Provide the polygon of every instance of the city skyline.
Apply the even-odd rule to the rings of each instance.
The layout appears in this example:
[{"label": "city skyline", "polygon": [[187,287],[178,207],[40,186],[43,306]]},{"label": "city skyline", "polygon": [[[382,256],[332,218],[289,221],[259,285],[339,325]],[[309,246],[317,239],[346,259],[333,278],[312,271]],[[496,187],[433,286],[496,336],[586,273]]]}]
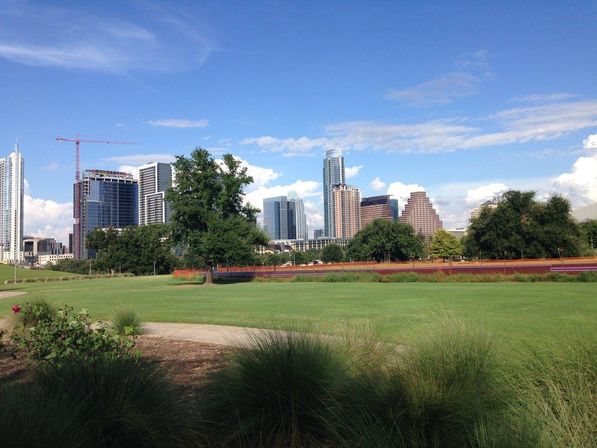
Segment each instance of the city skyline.
[{"label": "city skyline", "polygon": [[278,196],[294,190],[304,199],[309,229],[324,228],[321,162],[328,148],[341,148],[346,158],[346,183],[360,187],[363,197],[390,194],[399,200],[401,209],[412,190],[426,190],[447,229],[465,226],[472,208],[509,188],[538,190],[540,198],[555,191],[567,195],[575,208],[597,202],[597,63],[593,53],[597,32],[592,24],[597,8],[593,1],[573,5],[528,2],[523,9],[511,1],[489,6],[474,3],[370,6],[333,2],[310,9],[290,4],[256,4],[231,7],[231,3],[157,5],[144,3],[60,4],[0,1],[0,90],[6,115],[0,124],[0,152],[5,156],[17,136],[27,163],[25,190],[25,234],[52,237],[64,242],[72,221],[72,184],[74,169],[74,145],[54,143],[57,135],[132,141],[137,145],[99,147],[81,144],[81,167],[134,172],[147,162],[171,162],[176,154],[188,154],[194,146],[203,146],[217,155],[230,151],[245,162],[255,179],[246,197],[259,207],[264,197]]}]

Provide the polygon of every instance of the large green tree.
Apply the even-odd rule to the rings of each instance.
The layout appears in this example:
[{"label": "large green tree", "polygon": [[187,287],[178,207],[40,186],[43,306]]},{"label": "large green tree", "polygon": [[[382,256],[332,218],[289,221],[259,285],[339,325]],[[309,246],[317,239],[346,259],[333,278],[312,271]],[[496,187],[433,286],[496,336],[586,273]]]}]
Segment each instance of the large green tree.
[{"label": "large green tree", "polygon": [[169,203],[172,211],[172,233],[174,242],[182,246],[185,256],[196,263],[205,265],[208,269],[207,282],[211,284],[213,277],[213,269],[218,265],[244,265],[254,263],[256,259],[254,249],[256,245],[268,244],[268,237],[256,227],[256,214],[260,211],[244,201],[244,188],[254,180],[247,173],[247,168],[230,154],[224,155],[222,161],[215,160],[205,149],[195,148],[189,157],[178,156],[174,165],[176,176],[176,184],[166,192],[166,199]]},{"label": "large green tree", "polygon": [[465,240],[465,254],[469,257],[500,259],[556,257],[563,256],[578,256],[580,252],[580,229],[571,216],[571,208],[568,200],[558,195],[551,196],[546,202],[536,201],[534,192],[509,191],[504,194],[502,200],[495,209],[484,208],[478,217],[472,219]]},{"label": "large green tree", "polygon": [[597,218],[592,220],[587,220],[581,223],[580,225],[583,244],[583,252],[588,255],[595,255],[597,251]]},{"label": "large green tree", "polygon": [[121,230],[111,229],[96,229],[89,234],[86,239],[86,245],[95,255],[94,266],[96,270],[107,272],[128,272],[137,275],[144,275],[153,273],[164,274],[170,272],[176,263],[176,259],[173,254],[169,226],[161,224],[127,227]]},{"label": "large green tree", "polygon": [[461,256],[463,250],[461,242],[455,236],[440,228],[434,235],[431,242],[430,251],[430,256],[433,258],[438,258],[451,260]]},{"label": "large green tree", "polygon": [[343,261],[344,257],[344,251],[340,245],[336,244],[329,244],[322,249],[321,254],[321,258],[323,262],[330,263],[337,263]]},{"label": "large green tree", "polygon": [[347,254],[350,259],[357,261],[361,261],[374,260],[379,262],[384,261],[407,260],[416,259],[422,257],[424,252],[424,242],[421,236],[417,235],[411,225],[393,221],[379,219],[374,221],[358,232],[348,246],[347,250]]}]

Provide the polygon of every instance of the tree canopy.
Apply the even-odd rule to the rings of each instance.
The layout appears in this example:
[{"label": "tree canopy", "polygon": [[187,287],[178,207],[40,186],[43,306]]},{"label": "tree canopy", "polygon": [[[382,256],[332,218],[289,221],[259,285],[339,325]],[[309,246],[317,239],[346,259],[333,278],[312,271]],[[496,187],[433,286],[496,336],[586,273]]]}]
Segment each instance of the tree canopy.
[{"label": "tree canopy", "polygon": [[100,271],[127,272],[137,275],[149,274],[154,272],[154,264],[156,273],[161,274],[170,273],[176,262],[172,249],[169,226],[162,224],[152,224],[154,225],[127,227],[121,231],[114,229],[95,229],[86,238],[86,246],[95,252],[94,268]]},{"label": "tree canopy", "polygon": [[348,246],[347,253],[351,260],[360,261],[374,260],[379,262],[384,261],[406,260],[415,259],[422,257],[424,253],[424,242],[421,236],[417,235],[411,225],[383,219],[374,220],[374,221],[358,232]]},{"label": "tree canopy", "polygon": [[322,249],[321,254],[321,258],[323,262],[330,263],[335,263],[342,262],[344,258],[344,251],[340,245],[336,244],[329,244]]},{"label": "tree canopy", "polygon": [[508,191],[495,209],[485,207],[477,218],[472,218],[465,242],[465,254],[472,258],[488,258],[497,259],[558,257],[563,256],[578,256],[580,252],[580,229],[570,214],[571,208],[568,200],[558,195],[551,196],[545,203],[535,200],[535,192]]},{"label": "tree canopy", "polygon": [[463,250],[461,242],[455,236],[440,228],[434,235],[431,242],[430,255],[433,258],[438,258],[451,260],[461,256]]},{"label": "tree canopy", "polygon": [[174,165],[176,184],[166,192],[166,199],[169,203],[172,211],[172,240],[183,247],[185,257],[194,263],[207,266],[210,272],[216,265],[243,265],[255,263],[254,246],[260,244],[267,244],[268,238],[256,225],[256,215],[260,210],[244,202],[244,188],[252,182],[253,178],[247,174],[247,168],[230,154],[223,155],[223,161],[216,161],[206,149],[196,148],[189,157],[178,156]]}]

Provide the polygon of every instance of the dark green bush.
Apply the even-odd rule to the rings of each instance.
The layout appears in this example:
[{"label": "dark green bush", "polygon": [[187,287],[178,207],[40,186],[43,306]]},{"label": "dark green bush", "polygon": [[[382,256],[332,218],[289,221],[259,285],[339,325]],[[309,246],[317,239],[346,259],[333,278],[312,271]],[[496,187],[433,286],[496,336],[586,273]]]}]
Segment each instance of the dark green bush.
[{"label": "dark green bush", "polygon": [[50,321],[56,317],[56,308],[46,300],[40,298],[27,303],[23,306],[18,314],[15,314],[17,325],[20,325],[25,328],[35,326],[41,321]]},{"label": "dark green bush", "polygon": [[142,328],[140,320],[138,316],[135,311],[131,310],[119,310],[116,314],[113,320],[114,328],[117,333],[122,336],[129,336],[138,335],[142,333]]},{"label": "dark green bush", "polygon": [[25,385],[17,384],[8,389],[0,390],[0,431],[3,446],[12,447],[184,447],[198,446],[197,437],[192,429],[191,416],[188,406],[184,403],[180,391],[175,388],[170,378],[150,364],[132,359],[100,359],[93,365],[76,360],[65,362],[61,366],[45,365],[35,372],[32,383]]},{"label": "dark green bush", "polygon": [[251,348],[240,348],[225,369],[213,376],[205,388],[199,401],[202,429],[213,437],[214,446],[281,447],[296,447],[313,446],[328,439],[327,418],[334,399],[334,392],[347,376],[346,364],[343,360],[341,352],[336,349],[331,341],[315,335],[278,332],[253,337]]}]

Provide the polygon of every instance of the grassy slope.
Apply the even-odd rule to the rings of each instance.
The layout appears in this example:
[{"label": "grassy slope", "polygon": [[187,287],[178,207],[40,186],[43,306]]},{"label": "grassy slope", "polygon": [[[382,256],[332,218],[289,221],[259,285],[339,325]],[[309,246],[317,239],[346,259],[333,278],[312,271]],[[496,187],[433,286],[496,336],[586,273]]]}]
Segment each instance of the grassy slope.
[{"label": "grassy slope", "polygon": [[[432,313],[450,313],[466,321],[487,326],[505,342],[542,339],[558,341],[572,335],[592,338],[597,336],[597,283],[492,283],[474,284],[422,283],[379,284],[371,283],[249,283],[204,287],[176,283],[169,276],[157,277],[107,279],[19,285],[11,288],[30,292],[28,298],[43,297],[59,305],[66,303],[76,307],[85,307],[95,316],[102,319],[111,318],[118,308],[131,308],[138,312],[143,321],[193,322],[267,328],[279,326],[299,327],[306,321],[321,327],[363,324],[371,324],[385,340],[401,341],[418,329]],[[0,301],[0,317],[7,317],[12,300]]]},{"label": "grassy slope", "polygon": [[[78,276],[78,274],[65,273],[56,271],[44,270],[33,270],[21,268],[17,268],[17,279],[48,278],[60,277],[73,276]],[[0,264],[0,285],[3,285],[5,280],[12,280],[14,277],[14,266],[10,265]]]}]

